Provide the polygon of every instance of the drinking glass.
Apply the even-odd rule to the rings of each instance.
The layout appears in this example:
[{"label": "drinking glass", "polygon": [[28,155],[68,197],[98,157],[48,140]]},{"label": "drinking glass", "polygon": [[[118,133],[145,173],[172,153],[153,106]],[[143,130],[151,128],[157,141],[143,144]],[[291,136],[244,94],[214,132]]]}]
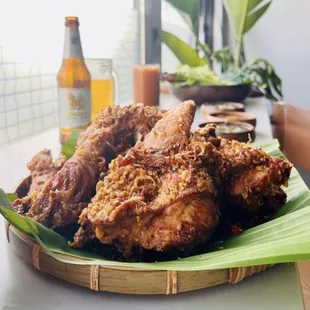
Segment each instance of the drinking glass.
[{"label": "drinking glass", "polygon": [[148,64],[146,65],[141,65],[133,67],[133,91],[134,103],[143,103],[148,106],[159,106],[159,84],[160,70],[160,66],[156,64]]},{"label": "drinking glass", "polygon": [[92,105],[91,110],[92,120],[98,115],[101,110],[109,106],[114,104],[118,104],[118,78],[116,73],[113,69],[113,63],[112,59],[91,58],[93,59],[85,59],[86,65],[90,72],[91,76],[91,101]]}]

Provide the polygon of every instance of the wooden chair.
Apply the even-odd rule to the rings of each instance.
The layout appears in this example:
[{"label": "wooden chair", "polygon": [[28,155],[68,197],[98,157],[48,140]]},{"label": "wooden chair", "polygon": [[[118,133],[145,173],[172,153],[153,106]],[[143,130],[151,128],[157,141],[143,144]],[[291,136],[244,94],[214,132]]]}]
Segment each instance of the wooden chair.
[{"label": "wooden chair", "polygon": [[303,109],[292,106],[283,102],[278,102],[273,104],[273,136],[279,140],[281,149],[289,160],[298,168],[301,168],[310,173],[310,109]]},{"label": "wooden chair", "polygon": [[[279,140],[281,149],[288,159],[296,166],[308,187],[310,186],[310,109],[308,110],[294,107],[283,102],[278,102],[273,104],[273,136]],[[310,309],[310,262],[308,261],[298,262],[298,267],[301,286],[303,291],[305,307],[306,309]]]}]

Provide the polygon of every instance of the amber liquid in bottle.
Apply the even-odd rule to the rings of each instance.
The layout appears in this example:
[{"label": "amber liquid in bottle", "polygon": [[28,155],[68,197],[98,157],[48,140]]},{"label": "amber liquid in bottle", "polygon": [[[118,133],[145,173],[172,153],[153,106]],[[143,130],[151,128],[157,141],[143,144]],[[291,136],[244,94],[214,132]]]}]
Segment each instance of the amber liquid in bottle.
[{"label": "amber liquid in bottle", "polygon": [[62,64],[57,76],[58,88],[59,116],[60,142],[63,144],[70,135],[73,130],[86,128],[89,124],[91,119],[91,95],[90,91],[91,83],[91,76],[85,64],[82,49],[79,32],[79,22],[77,17],[65,17],[65,39]]}]

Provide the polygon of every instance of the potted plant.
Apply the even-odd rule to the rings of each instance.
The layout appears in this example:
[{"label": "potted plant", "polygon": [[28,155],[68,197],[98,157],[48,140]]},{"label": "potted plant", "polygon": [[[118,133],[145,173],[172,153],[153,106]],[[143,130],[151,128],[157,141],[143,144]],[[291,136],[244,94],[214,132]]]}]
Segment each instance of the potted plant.
[{"label": "potted plant", "polygon": [[[260,58],[250,62],[246,62],[242,60],[243,48],[243,37],[255,24],[270,7],[272,0],[267,1],[261,0],[245,0],[241,1],[229,0],[224,1],[225,8],[228,15],[229,21],[237,42],[234,54],[228,46],[218,51],[211,51],[208,45],[202,43],[198,37],[198,12],[199,0],[189,0],[185,1],[177,0],[167,0],[180,14],[196,38],[196,47],[193,48],[173,34],[161,29],[160,36],[161,40],[169,47],[181,63],[173,74],[164,74],[162,79],[170,82],[172,87],[172,91],[180,100],[192,99],[199,103],[207,101],[211,102],[216,101],[241,101],[246,98],[253,87],[271,100],[282,100],[282,85],[281,80],[273,67],[267,60]],[[222,74],[216,75],[212,68],[212,62],[220,64]]]}]

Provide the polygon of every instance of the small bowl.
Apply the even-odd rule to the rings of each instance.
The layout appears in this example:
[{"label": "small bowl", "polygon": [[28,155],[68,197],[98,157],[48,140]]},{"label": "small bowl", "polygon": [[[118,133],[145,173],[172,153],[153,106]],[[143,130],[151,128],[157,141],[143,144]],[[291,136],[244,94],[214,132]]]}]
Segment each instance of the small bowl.
[{"label": "small bowl", "polygon": [[217,104],[216,102],[216,107],[219,111],[236,112],[243,112],[245,111],[244,104],[237,102],[218,102]]},{"label": "small bowl", "polygon": [[215,112],[211,112],[207,117],[206,115],[207,122],[217,122],[215,123],[222,122],[243,122],[248,123],[254,126],[254,128],[256,127],[256,123],[257,123],[255,115],[250,113],[244,112],[233,112],[217,111]]},{"label": "small bowl", "polygon": [[251,84],[239,84],[241,85],[215,86],[206,86],[200,85],[181,87],[174,87],[172,84],[172,92],[176,97],[182,101],[190,100],[194,100],[197,104],[201,104],[205,102],[213,103],[226,101],[239,102],[245,99],[248,95],[251,89]]},{"label": "small bowl", "polygon": [[[249,140],[254,141],[255,139],[255,131],[254,127],[250,124],[241,122],[219,122],[221,123],[216,123],[217,126],[216,131],[217,136],[231,140],[236,140],[240,142],[248,142]],[[199,127],[205,127],[206,123],[202,124],[200,124]]]}]

